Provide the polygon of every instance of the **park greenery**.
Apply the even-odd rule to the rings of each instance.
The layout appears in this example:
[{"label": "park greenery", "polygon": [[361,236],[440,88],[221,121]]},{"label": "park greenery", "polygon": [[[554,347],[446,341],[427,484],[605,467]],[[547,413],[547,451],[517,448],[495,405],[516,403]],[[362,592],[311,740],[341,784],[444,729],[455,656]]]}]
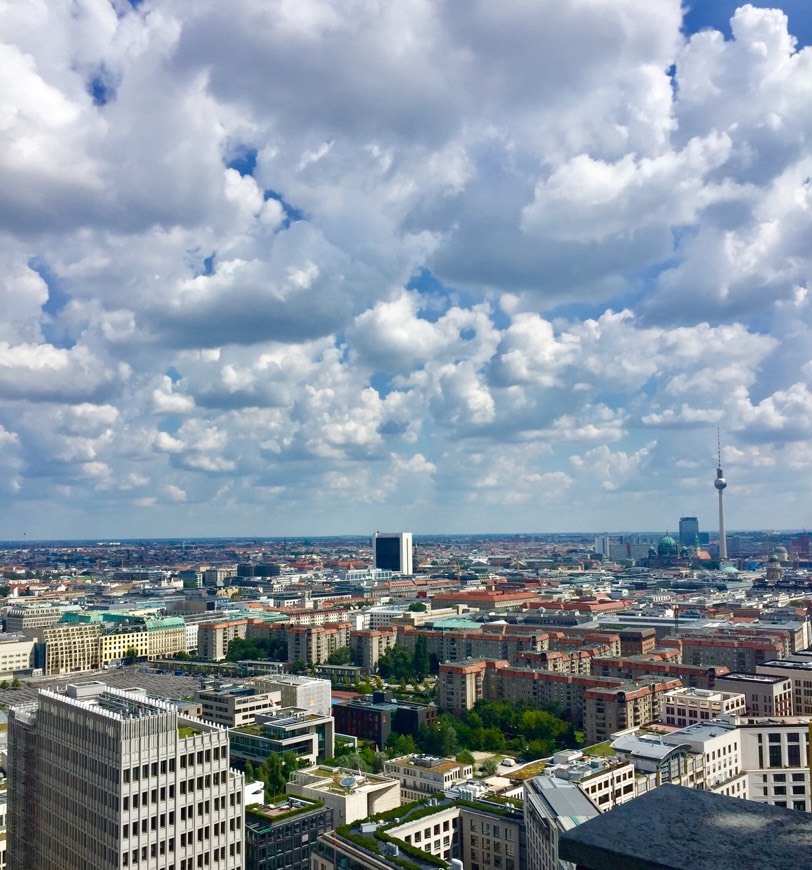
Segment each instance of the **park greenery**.
[{"label": "park greenery", "polygon": [[574,747],[577,743],[574,726],[560,717],[555,707],[539,708],[531,702],[510,703],[503,701],[479,700],[473,708],[456,717],[442,713],[433,726],[420,728],[416,743],[420,751],[445,757],[456,756],[461,750],[476,751],[507,752],[532,760],[549,756],[560,749]]},{"label": "park greenery", "polygon": [[426,637],[419,636],[416,641],[414,651],[410,652],[405,647],[398,645],[392,647],[384,652],[379,659],[378,665],[380,674],[387,680],[402,681],[414,683],[421,681],[432,672],[431,660],[428,651]]},{"label": "park greenery", "polygon": [[269,637],[247,639],[235,638],[230,641],[226,660],[231,662],[268,660],[279,661],[286,661],[288,653],[287,641]]}]

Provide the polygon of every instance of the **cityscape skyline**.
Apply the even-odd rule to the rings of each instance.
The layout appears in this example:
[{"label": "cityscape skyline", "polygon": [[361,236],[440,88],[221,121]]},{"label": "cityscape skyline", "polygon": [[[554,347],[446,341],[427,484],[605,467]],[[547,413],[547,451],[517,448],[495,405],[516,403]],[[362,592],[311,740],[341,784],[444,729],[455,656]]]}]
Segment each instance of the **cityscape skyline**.
[{"label": "cityscape skyline", "polygon": [[804,527],[812,475],[812,373],[810,81],[812,17],[807,4],[786,0],[778,8],[671,0],[597,0],[572,4],[472,3],[336,4],[329,0],[201,2],[114,0],[110,3],[15,4],[3,37],[6,89],[0,175],[6,195],[0,210],[0,299],[0,538],[10,540],[365,533],[377,527],[478,534],[498,529],[674,529],[679,516],[698,516],[704,530],[716,525],[713,467],[727,471],[726,522],[733,529]]}]

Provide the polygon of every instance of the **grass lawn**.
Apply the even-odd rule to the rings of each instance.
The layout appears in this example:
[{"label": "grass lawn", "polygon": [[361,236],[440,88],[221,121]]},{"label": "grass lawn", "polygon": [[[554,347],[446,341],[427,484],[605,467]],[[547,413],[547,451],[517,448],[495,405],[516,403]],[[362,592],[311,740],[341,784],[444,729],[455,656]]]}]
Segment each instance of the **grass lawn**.
[{"label": "grass lawn", "polygon": [[615,753],[611,748],[611,741],[606,741],[583,749],[583,753],[586,755],[610,757],[615,755]]}]

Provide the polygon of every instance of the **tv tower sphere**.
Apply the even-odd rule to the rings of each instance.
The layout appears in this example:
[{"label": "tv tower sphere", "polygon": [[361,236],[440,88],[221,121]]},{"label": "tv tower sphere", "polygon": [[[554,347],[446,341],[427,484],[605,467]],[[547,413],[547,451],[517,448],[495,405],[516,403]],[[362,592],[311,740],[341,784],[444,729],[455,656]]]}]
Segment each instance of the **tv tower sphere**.
[{"label": "tv tower sphere", "polygon": [[722,469],[718,467],[717,472],[717,476],[714,482],[715,488],[721,492],[723,490],[727,487],[726,479],[722,475]]}]

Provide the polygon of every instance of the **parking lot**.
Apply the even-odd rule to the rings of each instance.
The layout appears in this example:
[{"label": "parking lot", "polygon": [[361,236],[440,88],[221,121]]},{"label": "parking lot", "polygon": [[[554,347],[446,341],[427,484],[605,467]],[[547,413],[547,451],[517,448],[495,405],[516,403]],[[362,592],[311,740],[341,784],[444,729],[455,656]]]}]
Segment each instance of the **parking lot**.
[{"label": "parking lot", "polygon": [[9,707],[24,704],[34,700],[38,691],[43,688],[63,687],[67,684],[85,684],[90,682],[99,681],[118,688],[142,688],[150,695],[161,698],[191,700],[201,684],[200,676],[146,673],[139,665],[125,667],[89,673],[46,678],[34,678],[23,681],[19,688],[0,689],[0,706]]}]

